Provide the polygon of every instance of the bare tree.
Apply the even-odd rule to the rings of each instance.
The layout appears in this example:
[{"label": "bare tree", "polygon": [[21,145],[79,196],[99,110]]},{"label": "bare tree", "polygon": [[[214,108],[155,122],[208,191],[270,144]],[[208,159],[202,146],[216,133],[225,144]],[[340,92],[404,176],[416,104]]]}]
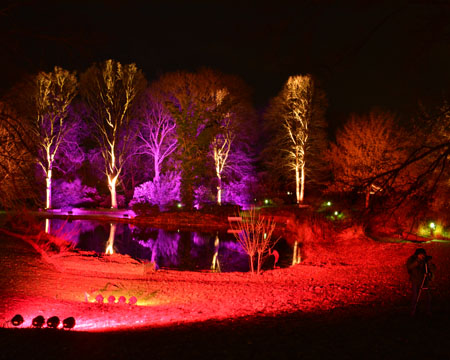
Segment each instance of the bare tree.
[{"label": "bare tree", "polygon": [[[428,206],[434,200],[443,205],[441,211],[449,208],[448,204],[450,169],[449,165],[450,155],[450,106],[445,100],[443,105],[429,112],[422,112],[417,120],[419,125],[416,129],[418,135],[414,139],[413,143],[403,160],[391,167],[370,176],[364,180],[363,184],[367,185],[375,182],[380,183],[386,194],[390,196],[390,206],[394,211],[409,201],[415,199]],[[417,213],[421,209],[415,209]]]},{"label": "bare tree", "polygon": [[91,66],[81,77],[81,92],[91,109],[91,118],[96,128],[95,135],[100,147],[105,164],[105,171],[111,196],[111,208],[117,208],[116,186],[123,167],[131,151],[135,134],[131,131],[130,122],[132,107],[138,95],[144,90],[146,83],[144,76],[135,64],[122,65],[119,61],[108,60],[103,63]]},{"label": "bare tree", "polygon": [[163,99],[154,92],[150,88],[146,92],[139,109],[139,119],[142,124],[138,133],[138,137],[142,142],[139,152],[150,155],[153,159],[154,171],[154,182],[158,182],[164,160],[170,156],[177,149],[176,128],[176,123],[170,113],[164,105]]},{"label": "bare tree", "polygon": [[55,161],[55,157],[71,126],[67,119],[70,104],[75,96],[77,91],[77,80],[75,74],[61,68],[55,67],[53,72],[47,73],[41,72],[36,76],[33,97],[35,108],[35,118],[32,128],[38,144],[38,163],[44,171],[46,182],[46,208],[50,209],[52,205],[51,193],[53,166]]},{"label": "bare tree", "polygon": [[[276,223],[270,218],[262,216],[253,207],[247,212],[241,212],[240,215],[241,221],[230,221],[230,226],[233,230],[236,239],[246,253],[249,257],[250,267],[251,272],[259,274],[266,255],[273,249],[277,241],[271,238],[276,227]],[[256,262],[256,270],[255,267],[255,260]]]},{"label": "bare tree", "polygon": [[309,153],[317,152],[317,147],[323,144],[325,136],[324,133],[325,123],[323,117],[325,103],[323,94],[317,87],[314,80],[311,75],[298,75],[290,77],[277,97],[273,99],[266,114],[266,118],[271,122],[273,128],[281,128],[276,136],[270,151],[280,152],[284,153],[280,157],[283,164],[293,172],[295,177],[295,190],[297,203],[302,203],[304,199],[304,194],[307,165],[307,161]]}]

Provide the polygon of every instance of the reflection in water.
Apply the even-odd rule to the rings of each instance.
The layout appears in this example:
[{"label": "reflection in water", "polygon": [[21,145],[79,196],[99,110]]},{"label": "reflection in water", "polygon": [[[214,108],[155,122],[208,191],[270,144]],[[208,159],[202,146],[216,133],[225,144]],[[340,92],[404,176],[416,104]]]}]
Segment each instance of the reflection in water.
[{"label": "reflection in water", "polygon": [[211,270],[219,272],[221,271],[220,269],[220,265],[218,257],[220,242],[219,235],[217,232],[216,235],[214,243],[214,253],[212,261]]},{"label": "reflection in water", "polygon": [[51,228],[51,219],[47,218],[45,220],[45,233],[50,234]]},{"label": "reflection in water", "polygon": [[[177,257],[180,234],[173,232],[169,232],[162,229],[144,229],[136,229],[132,240],[137,240],[139,244],[151,250],[151,254],[150,261],[154,262],[157,268],[161,266],[170,267],[176,267],[178,264]],[[146,238],[146,240],[138,240],[142,238]]]},{"label": "reflection in water", "polygon": [[105,254],[110,254],[110,255],[114,253],[114,242],[117,224],[115,223],[111,223],[110,226],[110,231],[105,252]]},{"label": "reflection in water", "polygon": [[293,250],[292,265],[300,264],[301,260],[300,246],[299,245],[297,239],[294,244]]},{"label": "reflection in water", "polygon": [[52,219],[51,226],[49,221],[49,228],[54,235],[62,234],[67,239],[74,243],[77,249],[111,254],[115,253],[131,255],[131,257],[154,262],[157,268],[164,268],[197,271],[201,270],[226,272],[233,271],[249,271],[248,258],[232,234],[177,231],[171,231],[155,228],[141,227],[124,223],[110,223],[88,220],[75,220],[69,221]]}]

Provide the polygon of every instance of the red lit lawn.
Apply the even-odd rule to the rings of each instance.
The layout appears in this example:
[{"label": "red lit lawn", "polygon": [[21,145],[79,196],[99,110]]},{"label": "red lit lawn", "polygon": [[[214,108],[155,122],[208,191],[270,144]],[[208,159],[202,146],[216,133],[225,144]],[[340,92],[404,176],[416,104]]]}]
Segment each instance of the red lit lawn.
[{"label": "red lit lawn", "polygon": [[[328,324],[324,328],[335,329],[337,336],[341,336],[338,325],[350,321],[356,322],[351,326],[353,336],[361,336],[357,332],[373,325],[363,325],[367,319],[388,319],[392,316],[408,323],[409,287],[403,262],[420,245],[412,243],[379,243],[358,234],[348,233],[331,243],[319,244],[309,249],[302,264],[290,268],[267,271],[260,275],[245,273],[198,273],[160,270],[138,279],[117,278],[113,275],[107,277],[85,276],[84,272],[61,273],[47,263],[26,242],[2,235],[0,242],[1,266],[1,293],[0,312],[1,320],[4,324],[19,312],[25,319],[24,327],[28,327],[33,317],[41,314],[46,318],[56,315],[62,318],[73,316],[77,320],[76,331],[107,332],[114,336],[115,332],[132,331],[141,337],[154,331],[161,337],[187,329],[180,338],[187,343],[201,343],[210,328],[224,336],[248,335],[260,331],[262,326],[273,332],[272,341],[278,343],[277,332],[292,347],[300,340],[290,342],[284,336],[299,336],[297,332],[288,330],[286,326],[293,329],[303,325],[302,331],[320,334],[316,324]],[[450,298],[450,244],[442,242],[421,243],[433,257],[438,269],[435,282],[434,303],[434,318],[448,318],[448,302]],[[86,302],[86,293],[91,294],[90,301],[100,291],[106,298],[110,295],[138,298],[138,305],[102,304]],[[23,336],[20,329],[7,330],[8,339],[15,338],[14,332]],[[42,334],[49,330],[35,330]],[[62,329],[54,336],[62,336]],[[447,328],[442,334],[450,335]],[[419,319],[423,318],[419,308]],[[80,267],[86,266],[80,260]],[[397,334],[401,338],[407,335]]]}]

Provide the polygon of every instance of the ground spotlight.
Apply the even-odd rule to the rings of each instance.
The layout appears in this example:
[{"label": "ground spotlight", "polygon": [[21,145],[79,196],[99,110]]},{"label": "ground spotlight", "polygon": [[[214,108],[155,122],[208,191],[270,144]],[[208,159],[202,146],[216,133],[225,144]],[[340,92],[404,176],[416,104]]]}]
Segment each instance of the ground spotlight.
[{"label": "ground spotlight", "polygon": [[66,329],[73,329],[75,326],[76,322],[74,317],[69,317],[63,320],[63,328]]},{"label": "ground spotlight", "polygon": [[11,320],[12,325],[16,326],[20,326],[24,321],[23,317],[19,314],[16,314]]},{"label": "ground spotlight", "polygon": [[32,320],[32,326],[37,328],[41,328],[45,323],[45,320],[43,316],[41,315],[40,315],[36,317]]},{"label": "ground spotlight", "polygon": [[54,317],[50,317],[47,321],[47,327],[57,329],[60,323],[60,319],[56,316],[52,316]]}]

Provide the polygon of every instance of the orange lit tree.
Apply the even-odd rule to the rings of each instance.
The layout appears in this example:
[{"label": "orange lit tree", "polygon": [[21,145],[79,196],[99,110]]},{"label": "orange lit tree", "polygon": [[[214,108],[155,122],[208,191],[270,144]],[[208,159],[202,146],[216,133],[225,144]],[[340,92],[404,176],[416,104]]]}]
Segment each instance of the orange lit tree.
[{"label": "orange lit tree", "polygon": [[278,169],[281,163],[284,168],[294,175],[296,199],[297,203],[302,203],[304,198],[306,174],[312,163],[326,143],[324,113],[326,102],[324,94],[317,86],[314,79],[311,75],[296,75],[289,78],[278,96],[273,99],[265,115],[274,136],[269,147],[269,152],[276,155],[272,162]]},{"label": "orange lit tree", "polygon": [[135,64],[122,65],[119,61],[108,60],[102,63],[92,65],[81,77],[80,91],[90,108],[91,119],[95,126],[95,135],[101,150],[105,165],[105,170],[111,197],[111,208],[117,208],[116,187],[123,167],[131,151],[135,134],[131,131],[130,120],[133,105],[138,95],[144,90],[146,83],[144,76]]},{"label": "orange lit tree", "polygon": [[77,92],[77,79],[75,74],[61,68],[55,67],[53,72],[48,73],[44,72],[40,72],[35,79],[32,96],[35,109],[35,114],[32,129],[38,146],[37,155],[37,160],[44,172],[46,180],[46,203],[45,207],[48,209],[52,207],[52,176],[55,157],[72,125],[67,121],[69,108],[70,105]]},{"label": "orange lit tree", "polygon": [[33,178],[29,176],[33,171],[35,163],[28,141],[26,134],[26,130],[23,126],[24,124],[12,110],[9,106],[0,101],[0,180],[0,207],[5,208],[12,208],[18,205],[22,201],[31,199],[35,200],[35,195],[33,189]]},{"label": "orange lit tree", "polygon": [[[360,189],[365,195],[365,207],[369,208],[370,195],[377,192],[383,191],[386,177],[376,177],[395,168],[407,159],[408,151],[408,143],[406,135],[400,128],[395,125],[395,116],[391,113],[379,111],[372,111],[366,115],[352,115],[343,128],[338,131],[336,137],[336,143],[332,143],[327,156],[330,161],[337,188],[341,190]],[[406,183],[408,176],[403,171],[396,179],[397,184]]]}]

